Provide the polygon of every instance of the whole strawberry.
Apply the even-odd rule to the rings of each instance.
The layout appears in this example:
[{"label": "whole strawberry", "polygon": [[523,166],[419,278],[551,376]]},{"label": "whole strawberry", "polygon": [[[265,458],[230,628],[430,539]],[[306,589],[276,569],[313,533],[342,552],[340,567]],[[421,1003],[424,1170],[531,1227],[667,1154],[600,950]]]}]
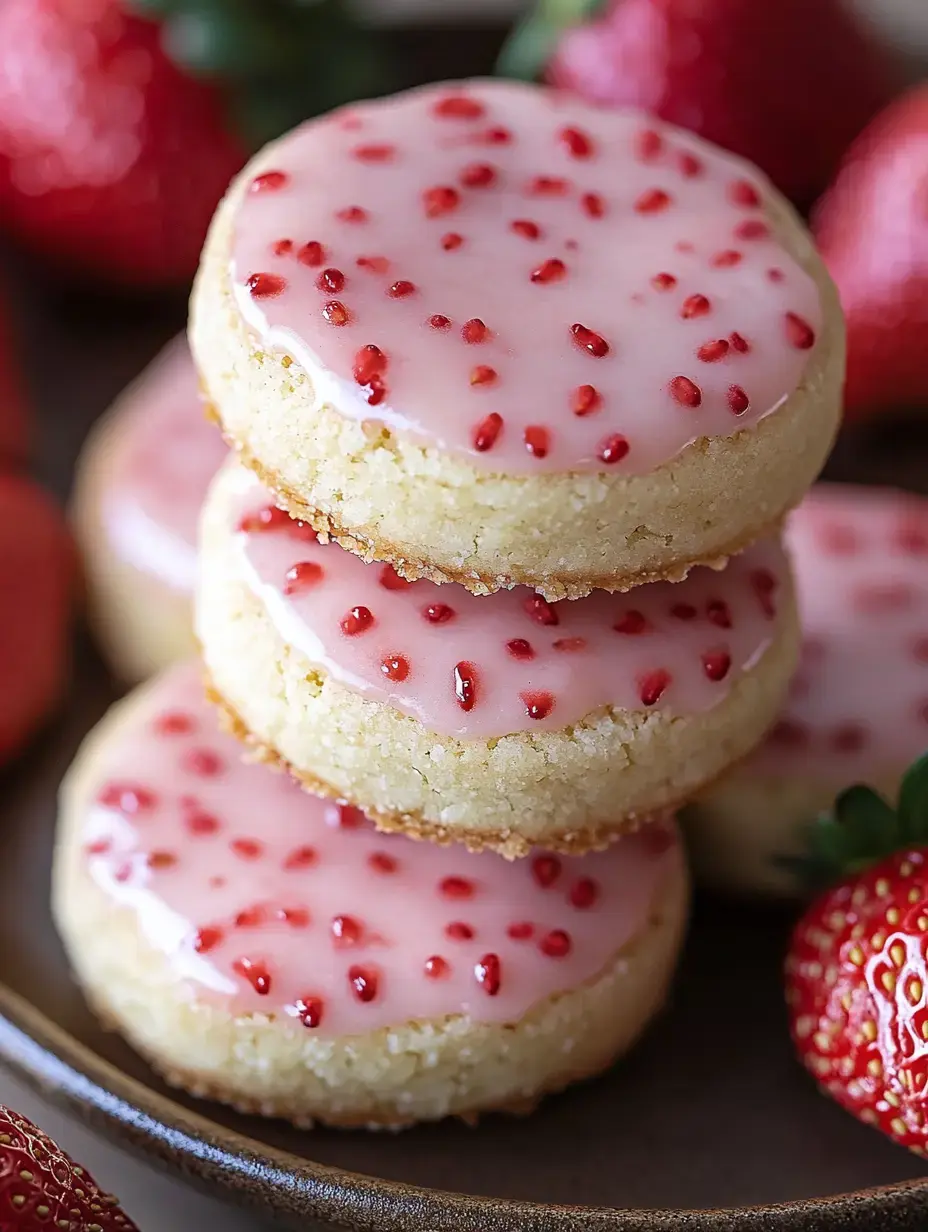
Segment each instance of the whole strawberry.
[{"label": "whole strawberry", "polygon": [[834,816],[820,820],[814,838],[817,874],[846,870],[844,877],[812,904],[795,928],[786,964],[786,994],[796,1054],[822,1088],[847,1110],[917,1154],[928,1152],[928,755],[913,766],[903,782],[896,811],[869,788],[854,787],[837,799]]},{"label": "whole strawberry", "polygon": [[847,145],[891,96],[894,74],[885,54],[854,18],[846,0],[608,0],[538,0],[537,12],[518,31],[502,62],[504,71],[533,75],[545,65],[549,81],[605,105],[635,105],[690,130],[758,164],[790,198],[808,205],[826,185]]},{"label": "whole strawberry", "polygon": [[0,1228],[5,1232],[50,1232],[55,1228],[67,1232],[138,1232],[137,1226],[120,1209],[115,1199],[101,1192],[93,1178],[69,1158],[50,1138],[24,1117],[0,1105]]},{"label": "whole strawberry", "polygon": [[816,239],[839,289],[848,327],[847,416],[858,418],[883,409],[928,403],[928,372],[923,361],[928,345],[928,86],[920,86],[890,106],[860,136],[847,153],[836,179],[813,216]]}]

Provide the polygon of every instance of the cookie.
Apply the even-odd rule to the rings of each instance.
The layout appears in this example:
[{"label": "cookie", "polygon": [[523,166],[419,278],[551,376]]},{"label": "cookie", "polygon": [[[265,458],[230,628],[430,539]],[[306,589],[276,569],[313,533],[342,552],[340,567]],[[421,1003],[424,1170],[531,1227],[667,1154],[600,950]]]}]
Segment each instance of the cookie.
[{"label": "cookie", "polygon": [[695,562],[717,563],[771,531],[806,492],[829,452],[838,421],[844,365],[844,326],[834,289],[799,219],[754,168],[682,131],[629,111],[593,108],[579,100],[525,84],[476,82],[430,87],[313,120],[264,151],[235,183],[212,225],[193,299],[191,340],[204,385],[229,440],[291,511],[365,559],[391,562],[405,577],[459,583],[479,594],[526,583],[551,600],[682,577]]},{"label": "cookie", "polygon": [[63,788],[55,881],[55,914],[78,979],[99,1016],[122,1032],[172,1083],[251,1112],[342,1126],[397,1126],[454,1115],[471,1118],[494,1109],[527,1110],[545,1093],[598,1072],[630,1046],[662,1003],[679,948],[686,909],[686,875],[675,828],[669,820],[584,860],[541,855],[516,864],[379,835],[355,809],[307,795],[285,777],[241,760],[237,742],[217,732],[215,714],[203,699],[199,665],[174,667],[117,706],[89,738]]},{"label": "cookie", "polygon": [[798,887],[780,859],[802,852],[802,830],[833,803],[836,793],[858,782],[872,783],[894,798],[902,773],[928,746],[928,501],[892,490],[825,484],[816,486],[788,523],[787,541],[793,559],[804,642],[801,664],[779,722],[758,752],[715,787],[686,814],[698,874],[709,884],[745,892],[790,893]]},{"label": "cookie", "polygon": [[84,559],[91,616],[101,650],[117,676],[134,683],[173,662],[193,655],[192,596],[196,575],[196,539],[199,510],[209,481],[227,453],[219,431],[206,420],[186,340],[179,337],[147,368],[91,433],[78,465],[72,518]]},{"label": "cookie", "polygon": [[236,729],[267,757],[284,762],[313,790],[351,800],[384,829],[521,856],[530,845],[579,852],[605,843],[619,831],[686,801],[754,747],[776,716],[796,662],[798,638],[788,566],[775,540],[756,545],[719,572],[701,568],[680,584],[657,583],[624,596],[601,593],[552,605],[526,588],[476,598],[460,586],[404,582],[389,565],[367,564],[287,517],[251,472],[230,460],[217,476],[204,508],[196,627],[215,693]]}]

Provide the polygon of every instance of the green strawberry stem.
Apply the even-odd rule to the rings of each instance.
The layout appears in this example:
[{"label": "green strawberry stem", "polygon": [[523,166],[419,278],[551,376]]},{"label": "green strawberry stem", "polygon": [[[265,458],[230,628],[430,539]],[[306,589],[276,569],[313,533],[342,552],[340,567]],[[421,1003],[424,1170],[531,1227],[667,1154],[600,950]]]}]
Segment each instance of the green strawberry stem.
[{"label": "green strawberry stem", "polygon": [[907,847],[928,846],[928,753],[911,765],[903,778],[895,808],[870,787],[859,785],[850,787],[838,796],[831,811],[820,816],[809,829],[807,836],[807,855],[783,861],[810,890],[838,882]]},{"label": "green strawberry stem", "polygon": [[505,43],[497,61],[496,70],[499,75],[522,80],[535,80],[540,76],[555,50],[564,30],[595,17],[608,0],[537,0],[535,8],[515,26]]}]

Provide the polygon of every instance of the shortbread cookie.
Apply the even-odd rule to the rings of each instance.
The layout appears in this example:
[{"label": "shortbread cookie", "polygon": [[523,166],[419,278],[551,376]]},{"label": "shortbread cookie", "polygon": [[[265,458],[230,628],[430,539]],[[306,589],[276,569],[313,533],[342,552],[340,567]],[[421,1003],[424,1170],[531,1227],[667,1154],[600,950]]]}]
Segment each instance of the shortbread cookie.
[{"label": "shortbread cookie", "polygon": [[217,733],[215,714],[203,701],[199,665],[175,667],[115,708],[86,743],[63,788],[55,893],[56,917],[78,977],[97,1013],[120,1030],[171,1082],[254,1113],[347,1126],[390,1126],[499,1109],[527,1110],[545,1093],[598,1072],[629,1047],[662,1003],[681,940],[686,907],[686,876],[674,825],[667,820],[583,860],[539,855],[518,864],[378,835],[356,810],[312,797],[266,767],[244,764],[236,741]]},{"label": "shortbread cookie", "polygon": [[133,682],[193,653],[192,596],[196,574],[196,534],[199,511],[208,483],[227,452],[220,433],[206,419],[186,341],[182,337],[171,343],[125,393],[90,435],[78,466],[72,515],[85,563],[91,615],[102,652],[120,679]]},{"label": "shortbread cookie", "polygon": [[857,782],[874,783],[894,798],[902,772],[928,747],[928,501],[890,490],[831,485],[817,486],[789,522],[787,539],[795,564],[797,592],[804,635],[803,660],[781,719],[762,748],[687,813],[698,874],[711,884],[738,891],[784,893],[798,888],[780,859],[802,851],[802,830],[831,805],[837,792]]},{"label": "shortbread cookie", "polygon": [[805,493],[829,452],[838,421],[844,362],[844,325],[832,285],[798,217],[757,170],[692,136],[633,112],[604,110],[531,85],[478,82],[430,87],[312,121],[262,152],[232,188],[211,229],[193,302],[192,343],[207,392],[229,439],[291,511],[366,559],[392,562],[405,577],[458,582],[478,593],[526,583],[552,599],[682,577],[694,562],[716,563],[770,532]]},{"label": "shortbread cookie", "polygon": [[787,563],[776,541],[758,543],[720,573],[700,568],[681,584],[657,583],[624,596],[603,593],[553,605],[525,588],[477,598],[459,586],[403,582],[388,565],[366,564],[288,517],[249,471],[230,460],[217,477],[204,509],[196,625],[213,688],[237,728],[267,756],[287,763],[311,789],[351,800],[387,829],[442,841],[455,839],[518,857],[531,845],[581,852],[691,797],[754,747],[776,716],[797,659],[798,635]]}]

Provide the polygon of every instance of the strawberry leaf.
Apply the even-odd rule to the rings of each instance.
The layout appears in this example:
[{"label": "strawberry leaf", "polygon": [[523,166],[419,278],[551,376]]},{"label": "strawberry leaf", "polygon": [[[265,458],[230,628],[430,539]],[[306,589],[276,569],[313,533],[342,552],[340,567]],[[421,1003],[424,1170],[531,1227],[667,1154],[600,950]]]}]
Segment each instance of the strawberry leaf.
[{"label": "strawberry leaf", "polygon": [[504,45],[497,62],[496,71],[501,76],[531,81],[539,77],[555,51],[562,32],[568,28],[594,18],[605,5],[606,0],[538,0],[535,9],[516,25]]}]

